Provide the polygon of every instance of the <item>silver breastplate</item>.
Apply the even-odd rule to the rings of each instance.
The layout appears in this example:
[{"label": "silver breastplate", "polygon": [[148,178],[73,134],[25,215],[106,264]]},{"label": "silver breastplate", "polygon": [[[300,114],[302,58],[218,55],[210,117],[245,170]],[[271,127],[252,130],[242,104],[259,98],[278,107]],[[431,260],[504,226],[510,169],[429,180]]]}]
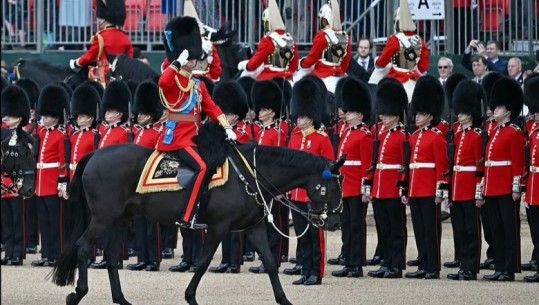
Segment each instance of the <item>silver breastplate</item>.
[{"label": "silver breastplate", "polygon": [[333,32],[337,40],[332,39],[326,32],[326,38],[328,46],[323,52],[322,57],[322,61],[332,65],[340,65],[347,53],[348,39],[348,35],[344,32]]}]

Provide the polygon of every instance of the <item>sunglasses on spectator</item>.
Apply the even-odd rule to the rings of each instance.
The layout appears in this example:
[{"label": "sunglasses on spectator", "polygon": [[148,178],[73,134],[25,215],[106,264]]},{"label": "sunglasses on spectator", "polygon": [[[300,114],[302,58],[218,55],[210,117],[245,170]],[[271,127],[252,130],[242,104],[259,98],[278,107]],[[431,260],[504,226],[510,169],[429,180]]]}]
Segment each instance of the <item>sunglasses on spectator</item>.
[{"label": "sunglasses on spectator", "polygon": [[447,69],[450,67],[448,66],[438,66],[438,69]]}]

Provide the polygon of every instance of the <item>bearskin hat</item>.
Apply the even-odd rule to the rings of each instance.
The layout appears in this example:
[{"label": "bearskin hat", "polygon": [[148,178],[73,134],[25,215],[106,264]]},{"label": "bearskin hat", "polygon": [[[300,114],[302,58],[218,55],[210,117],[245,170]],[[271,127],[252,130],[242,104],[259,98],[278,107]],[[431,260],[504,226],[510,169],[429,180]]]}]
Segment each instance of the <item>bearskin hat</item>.
[{"label": "bearskin hat", "polygon": [[504,106],[511,112],[510,119],[513,120],[519,116],[522,110],[523,106],[523,92],[519,84],[516,80],[507,77],[503,77],[495,82],[492,88],[491,93],[491,97],[489,101],[489,107],[493,110],[499,106]]},{"label": "bearskin hat", "polygon": [[453,93],[453,97],[452,103],[455,114],[468,114],[472,116],[473,126],[478,128],[482,122],[482,118],[484,110],[482,110],[483,102],[486,98],[484,90],[482,86],[475,82],[471,80],[462,80],[456,87]]},{"label": "bearskin hat", "polygon": [[19,126],[24,126],[29,123],[30,113],[30,105],[28,97],[25,91],[21,87],[13,85],[8,85],[1,93],[1,114],[2,118],[6,116],[17,117],[21,117],[22,119]]},{"label": "bearskin hat", "polygon": [[464,74],[460,73],[454,73],[448,77],[445,83],[444,87],[446,100],[450,109],[454,108],[453,107],[452,103],[453,99],[453,96],[455,89],[460,82],[467,79],[467,78]]},{"label": "bearskin hat", "polygon": [[249,109],[254,109],[251,97],[251,90],[253,86],[253,85],[256,81],[252,77],[246,76],[242,77],[240,77],[237,81],[240,85],[244,91],[247,97],[247,101],[248,103]]},{"label": "bearskin hat", "polygon": [[137,88],[139,84],[139,82],[138,81],[130,80],[126,80],[125,82],[129,89],[131,94],[130,106],[130,111],[131,111],[130,115],[134,114],[134,99]]},{"label": "bearskin hat", "polygon": [[102,115],[104,115],[106,111],[111,110],[116,110],[123,113],[122,121],[126,121],[129,116],[129,105],[132,98],[131,95],[130,90],[126,83],[119,81],[114,81],[109,83],[104,92],[104,95],[102,101]]},{"label": "bearskin hat", "polygon": [[414,115],[419,112],[430,114],[433,116],[433,125],[437,124],[442,114],[445,101],[444,92],[443,88],[438,79],[429,75],[425,75],[417,80],[411,101],[412,112]]},{"label": "bearskin hat", "polygon": [[94,87],[94,88],[97,92],[99,95],[100,99],[102,99],[104,94],[104,91],[105,89],[101,83],[94,81],[90,80],[86,80],[79,86],[88,85]]},{"label": "bearskin hat", "polygon": [[158,122],[163,113],[163,106],[162,106],[159,94],[159,87],[152,80],[141,82],[138,86],[134,95],[134,101],[133,114],[137,115],[141,113],[147,114],[151,116],[154,122]]},{"label": "bearskin hat", "polygon": [[376,93],[376,112],[380,115],[385,115],[402,116],[404,111],[408,105],[408,98],[405,90],[402,84],[397,80],[393,78],[384,78],[378,83],[378,87]]},{"label": "bearskin hat", "polygon": [[330,96],[331,92],[327,92],[327,88],[322,79],[312,74],[309,74],[303,77],[313,81],[317,84],[320,90],[321,94],[320,104],[322,116],[322,124],[328,126],[332,125],[332,114],[335,114],[336,110],[333,99],[333,96]]},{"label": "bearskin hat", "polygon": [[338,81],[336,84],[335,90],[334,93],[334,101],[337,108],[342,108],[343,103],[342,102],[342,88],[345,82],[350,76],[346,77],[344,77],[338,80]]},{"label": "bearskin hat", "polygon": [[97,17],[105,20],[117,26],[123,26],[125,22],[126,16],[125,0],[97,0]]},{"label": "bearskin hat", "polygon": [[27,78],[24,78],[17,81],[16,85],[20,87],[25,91],[28,96],[28,97],[30,104],[31,109],[35,109],[37,101],[39,97],[40,90],[39,86],[36,82],[31,79]]},{"label": "bearskin hat", "polygon": [[364,116],[365,120],[369,119],[371,115],[371,95],[368,87],[365,83],[358,79],[351,77],[347,78],[342,87],[342,100],[343,104],[342,108],[344,112],[361,112]]},{"label": "bearskin hat", "polygon": [[88,84],[77,86],[74,92],[71,101],[71,106],[72,114],[75,118],[80,114],[87,115],[95,119],[99,118],[99,106],[101,99],[97,91],[94,86]]},{"label": "bearskin hat", "polygon": [[247,96],[240,84],[231,80],[219,82],[215,87],[212,98],[215,102],[221,109],[225,114],[233,114],[238,115],[238,120],[242,120],[245,119],[246,115],[249,110]]},{"label": "bearskin hat", "polygon": [[277,83],[271,80],[263,80],[254,82],[251,92],[251,97],[254,107],[256,114],[263,108],[270,109],[275,113],[275,118],[279,118],[281,115],[281,109],[284,108],[281,102],[282,100],[282,92],[280,88]]},{"label": "bearskin hat", "polygon": [[49,84],[41,90],[37,105],[37,114],[44,116],[49,116],[53,117],[58,118],[60,123],[64,123],[64,110],[67,115],[67,109],[69,101],[69,97],[67,92],[61,85],[57,84]]},{"label": "bearskin hat", "polygon": [[486,96],[486,101],[488,106],[490,107],[491,92],[494,85],[498,80],[504,77],[501,73],[497,72],[490,72],[482,78],[481,84],[484,89]]},{"label": "bearskin hat", "polygon": [[196,77],[199,78],[201,82],[203,82],[209,94],[212,95],[215,88],[215,82],[209,78],[201,75]]},{"label": "bearskin hat", "polygon": [[202,55],[202,43],[201,36],[198,24],[195,18],[184,16],[186,17],[177,17],[169,21],[165,28],[163,40],[167,59],[172,63],[175,59],[176,60],[183,51],[183,50],[187,50],[189,53],[188,59],[199,59]]},{"label": "bearskin hat", "polygon": [[320,128],[323,119],[324,109],[325,110],[323,96],[319,84],[314,79],[305,77],[295,83],[292,92],[292,96],[291,115],[296,119],[300,116],[305,116],[311,118],[316,129]]},{"label": "bearskin hat", "polygon": [[288,81],[282,77],[278,77],[271,79],[274,81],[278,84],[283,94],[282,97],[285,107],[289,109],[290,107],[291,100],[292,96],[292,86],[289,81]]},{"label": "bearskin hat", "polygon": [[539,73],[534,73],[526,78],[524,85],[524,103],[529,109],[529,113],[539,113]]},{"label": "bearskin hat", "polygon": [[1,90],[5,89],[8,85],[8,84],[7,80],[3,77],[0,77],[1,81],[1,86],[0,90]]}]

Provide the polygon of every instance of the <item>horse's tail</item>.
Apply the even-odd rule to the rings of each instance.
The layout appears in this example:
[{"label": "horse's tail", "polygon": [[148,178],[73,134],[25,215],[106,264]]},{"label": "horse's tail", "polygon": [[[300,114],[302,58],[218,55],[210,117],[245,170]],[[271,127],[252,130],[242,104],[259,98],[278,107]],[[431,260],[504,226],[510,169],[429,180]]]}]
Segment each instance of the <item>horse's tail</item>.
[{"label": "horse's tail", "polygon": [[52,282],[59,286],[73,285],[75,280],[75,275],[78,262],[78,241],[85,231],[90,221],[91,217],[82,183],[82,176],[88,162],[94,153],[92,152],[87,155],[78,163],[76,171],[70,185],[69,192],[70,197],[67,203],[66,211],[68,222],[68,227],[72,229],[72,234],[68,242],[68,245],[60,257],[56,265],[48,277],[52,277]]}]

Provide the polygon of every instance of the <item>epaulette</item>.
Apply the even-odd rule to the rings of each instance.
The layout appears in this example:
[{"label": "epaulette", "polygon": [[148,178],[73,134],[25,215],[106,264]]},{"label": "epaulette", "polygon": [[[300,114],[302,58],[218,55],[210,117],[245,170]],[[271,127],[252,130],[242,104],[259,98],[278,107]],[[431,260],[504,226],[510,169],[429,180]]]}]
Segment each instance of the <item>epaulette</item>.
[{"label": "epaulette", "polygon": [[154,124],[152,128],[156,131],[159,132],[161,132],[163,129],[163,124]]},{"label": "epaulette", "polygon": [[328,137],[328,135],[325,131],[321,130],[317,130],[316,133],[322,135],[324,137]]},{"label": "epaulette", "polygon": [[444,134],[440,131],[440,130],[434,127],[432,127],[431,130],[437,134],[440,135]]},{"label": "epaulette", "polygon": [[510,124],[509,125],[509,126],[515,129],[515,130],[520,132],[521,131],[522,131],[520,127],[517,125],[512,123]]},{"label": "epaulette", "polygon": [[237,128],[236,130],[241,133],[243,134],[247,134],[246,130],[242,128]]},{"label": "epaulette", "polygon": [[372,135],[372,133],[369,129],[364,126],[359,129],[361,130],[369,135]]},{"label": "epaulette", "polygon": [[64,134],[66,134],[66,132],[67,132],[65,127],[63,125],[59,125],[57,128],[57,130]]},{"label": "epaulette", "polygon": [[478,128],[473,128],[473,131],[480,135],[482,135],[482,129]]}]

